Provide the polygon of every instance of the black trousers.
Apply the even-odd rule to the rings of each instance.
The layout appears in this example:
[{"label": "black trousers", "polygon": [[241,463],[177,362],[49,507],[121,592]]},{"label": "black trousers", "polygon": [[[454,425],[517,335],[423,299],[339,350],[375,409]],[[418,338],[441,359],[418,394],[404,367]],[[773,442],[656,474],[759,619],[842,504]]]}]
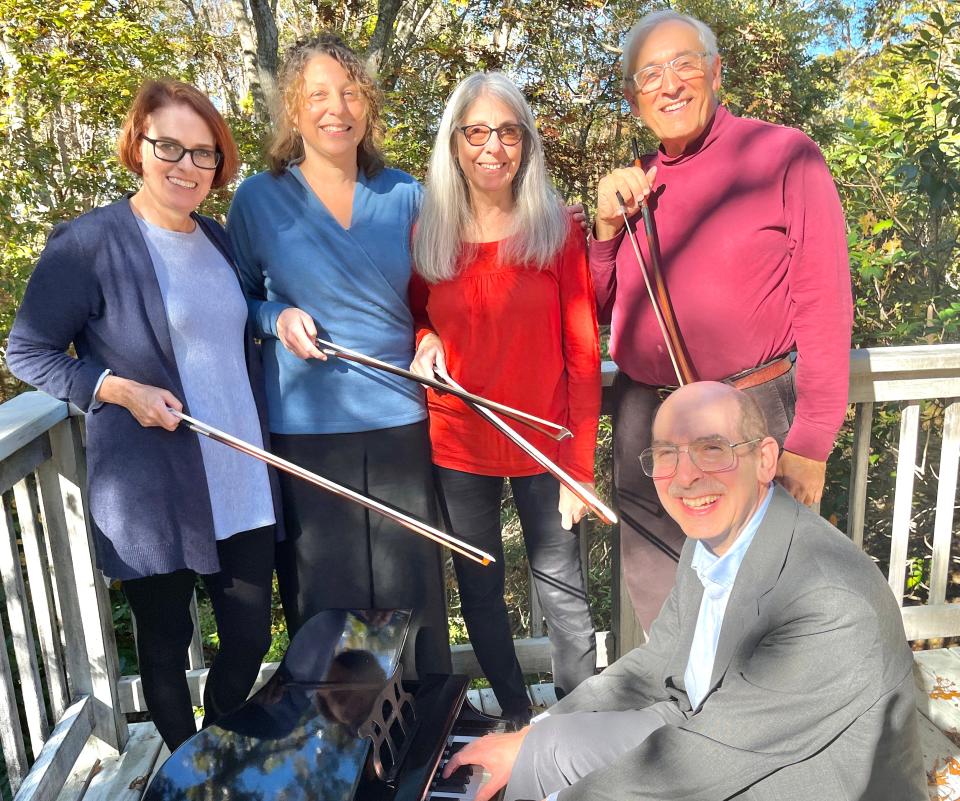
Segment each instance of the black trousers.
[{"label": "black trousers", "polygon": [[[244,703],[256,680],[262,660],[271,643],[271,600],[274,557],[274,526],[235,534],[216,544],[222,569],[216,574],[202,576],[213,606],[219,637],[219,650],[209,671],[203,697],[205,727]],[[185,672],[186,658],[193,630],[189,607],[197,576],[192,570],[183,570],[123,581],[121,585],[136,619],[138,660],[146,703],[157,729],[171,751],[197,731]]]},{"label": "black trousers", "polygon": [[[280,593],[291,637],[307,619],[323,609],[413,609],[413,620],[403,656],[405,677],[430,672],[451,672],[442,568],[442,548],[379,514],[282,473],[280,483],[287,540],[277,544],[277,570]],[[320,435],[272,435],[273,450],[281,457],[435,526],[438,519],[426,421],[406,426],[355,433]]]},{"label": "black trousers", "polygon": [[[620,551],[623,576],[638,619],[645,631],[649,631],[674,583],[676,567],[685,537],[681,529],[662,509],[652,480],[643,473],[638,456],[651,443],[653,418],[662,401],[656,390],[634,381],[620,371],[614,382],[614,480],[620,523]],[[782,445],[792,423],[796,398],[793,370],[783,376],[745,391],[757,401],[764,413],[769,431]]]},{"label": "black trousers", "polygon": [[[442,510],[449,531],[493,555],[496,561],[485,567],[455,554],[453,558],[459,585],[462,611],[475,654],[500,703],[504,717],[519,719],[529,716],[529,701],[523,675],[515,653],[504,595],[505,575],[500,517],[501,498],[504,479],[437,467]],[[595,673],[596,659],[595,635],[586,598],[577,530],[563,530],[558,509],[559,482],[547,473],[510,479],[530,565],[547,622],[551,646],[554,680],[558,688],[566,693]]]}]

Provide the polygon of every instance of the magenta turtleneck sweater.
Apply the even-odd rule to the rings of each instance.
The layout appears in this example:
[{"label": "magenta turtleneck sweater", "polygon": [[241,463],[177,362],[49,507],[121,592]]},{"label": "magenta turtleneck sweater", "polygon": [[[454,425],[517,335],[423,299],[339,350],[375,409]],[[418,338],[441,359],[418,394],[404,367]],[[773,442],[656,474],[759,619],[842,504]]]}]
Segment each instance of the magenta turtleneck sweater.
[{"label": "magenta turtleneck sweater", "polygon": [[[835,185],[817,145],[799,130],[735,116],[720,106],[704,134],[676,158],[661,151],[644,159],[644,169],[657,165],[652,204],[661,247],[663,271],[680,330],[697,373],[702,380],[719,380],[797,349],[797,415],[785,443],[785,449],[816,460],[826,460],[846,411],[852,303],[844,217]],[[590,259],[601,322],[611,322],[611,353],[618,367],[637,382],[661,387],[677,384],[631,245],[622,232],[615,239],[591,244]],[[649,260],[640,215],[632,220],[644,257]]]}]

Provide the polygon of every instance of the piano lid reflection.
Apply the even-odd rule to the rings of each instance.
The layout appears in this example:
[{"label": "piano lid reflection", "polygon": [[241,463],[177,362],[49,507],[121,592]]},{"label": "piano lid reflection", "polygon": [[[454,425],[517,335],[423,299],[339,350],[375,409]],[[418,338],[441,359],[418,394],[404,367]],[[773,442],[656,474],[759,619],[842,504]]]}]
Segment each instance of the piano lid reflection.
[{"label": "piano lid reflection", "polygon": [[475,767],[463,768],[446,781],[439,776],[446,759],[467,742],[489,732],[503,729],[502,721],[477,712],[466,699],[467,677],[451,675],[430,675],[418,682],[402,682],[399,660],[410,619],[409,611],[359,611],[329,610],[312,617],[297,633],[275,675],[244,705],[182,744],[156,773],[143,801],[199,801],[212,798],[236,801],[440,801],[473,798],[483,778]]}]

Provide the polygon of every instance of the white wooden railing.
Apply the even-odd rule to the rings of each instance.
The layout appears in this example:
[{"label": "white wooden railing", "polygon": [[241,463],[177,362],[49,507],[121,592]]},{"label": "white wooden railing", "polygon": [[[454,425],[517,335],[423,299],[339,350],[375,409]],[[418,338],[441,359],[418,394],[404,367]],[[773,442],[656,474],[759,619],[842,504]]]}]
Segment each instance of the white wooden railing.
[{"label": "white wooden railing", "polygon": [[[852,350],[849,399],[855,408],[853,451],[849,490],[848,535],[863,547],[866,504],[868,498],[870,442],[875,404],[882,402],[899,402],[902,406],[897,461],[888,577],[891,588],[899,602],[903,604],[910,537],[924,537],[933,542],[928,599],[926,604],[903,606],[903,618],[908,640],[960,636],[960,606],[946,600],[957,499],[958,460],[960,456],[960,345]],[[932,531],[913,530],[914,482],[919,463],[921,402],[928,399],[942,399],[945,403],[939,464],[929,467],[938,478],[936,507]]]},{"label": "white wooden railing", "polygon": [[[86,471],[80,419],[69,416],[67,405],[35,391],[20,396],[0,406],[0,488],[3,513],[0,558],[6,615],[4,633],[12,642],[14,661],[11,665],[7,648],[0,648],[0,738],[9,787],[21,798],[54,799],[91,734],[112,748],[122,750],[127,740],[127,725],[116,696],[119,673],[108,589],[94,565],[86,504]],[[14,666],[20,686],[14,680]]]},{"label": "white wooden railing", "polygon": [[[44,801],[55,798],[89,737],[98,738],[101,746],[122,750],[127,738],[126,713],[145,709],[139,676],[120,677],[107,585],[94,567],[85,492],[86,473],[82,419],[70,416],[67,405],[38,392],[28,392],[0,406],[0,480],[4,533],[0,537],[0,567],[5,605],[3,632],[12,644],[13,662],[0,647],[0,738],[9,786],[18,801]],[[850,402],[854,404],[853,453],[850,469],[848,534],[862,546],[870,481],[870,437],[877,404],[889,402],[902,407],[889,557],[889,580],[893,592],[903,604],[910,542],[924,536],[931,544],[928,604],[903,606],[904,622],[910,639],[960,635],[960,606],[947,602],[960,452],[960,345],[852,350],[850,366]],[[940,460],[935,469],[939,479],[935,516],[929,531],[915,530],[912,509],[923,400],[942,399],[944,410]],[[615,609],[612,632],[599,635],[599,665],[632,648],[642,638],[615,564],[613,572]],[[518,654],[525,672],[549,672],[549,649],[532,591],[531,638],[517,641]],[[192,645],[188,678],[197,704],[206,675],[198,636]],[[455,648],[454,668],[477,676],[479,670],[469,646]],[[610,365],[605,367],[605,384],[613,377]],[[261,680],[275,668],[264,665]]]}]

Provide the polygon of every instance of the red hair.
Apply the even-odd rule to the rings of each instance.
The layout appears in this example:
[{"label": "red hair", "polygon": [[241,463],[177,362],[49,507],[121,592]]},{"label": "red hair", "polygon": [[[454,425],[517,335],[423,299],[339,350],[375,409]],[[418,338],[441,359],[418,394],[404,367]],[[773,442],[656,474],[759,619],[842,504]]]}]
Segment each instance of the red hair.
[{"label": "red hair", "polygon": [[239,156],[236,144],[224,119],[207,96],[190,84],[172,79],[146,80],[142,85],[128,112],[118,140],[118,156],[121,164],[137,175],[142,175],[140,140],[146,129],[147,117],[158,109],[172,105],[184,105],[196,112],[208,125],[214,136],[216,148],[222,154],[213,179],[212,188],[217,189],[231,182],[239,169]]}]

